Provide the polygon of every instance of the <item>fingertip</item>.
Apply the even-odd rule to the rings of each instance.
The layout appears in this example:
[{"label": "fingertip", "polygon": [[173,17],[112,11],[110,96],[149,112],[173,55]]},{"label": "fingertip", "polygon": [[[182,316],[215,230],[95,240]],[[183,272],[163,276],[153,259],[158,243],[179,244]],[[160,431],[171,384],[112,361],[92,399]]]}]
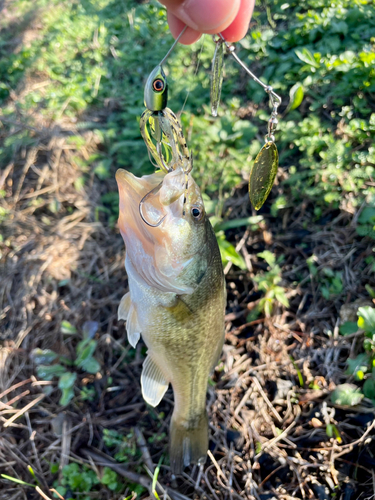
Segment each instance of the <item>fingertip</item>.
[{"label": "fingertip", "polygon": [[250,21],[253,11],[255,0],[241,0],[241,4],[237,15],[233,22],[224,30],[222,32],[223,37],[229,42],[236,42],[242,39],[247,33]]},{"label": "fingertip", "polygon": [[[167,10],[167,19],[168,23],[171,33],[175,39],[177,38],[185,26],[185,23],[178,18],[171,12]],[[195,43],[201,37],[201,33],[189,27],[188,27],[178,42],[184,45],[189,45]]]},{"label": "fingertip", "polygon": [[179,19],[197,32],[202,33],[217,33],[228,27],[236,17],[242,0],[162,0],[163,4],[167,6],[167,10],[175,15]]}]

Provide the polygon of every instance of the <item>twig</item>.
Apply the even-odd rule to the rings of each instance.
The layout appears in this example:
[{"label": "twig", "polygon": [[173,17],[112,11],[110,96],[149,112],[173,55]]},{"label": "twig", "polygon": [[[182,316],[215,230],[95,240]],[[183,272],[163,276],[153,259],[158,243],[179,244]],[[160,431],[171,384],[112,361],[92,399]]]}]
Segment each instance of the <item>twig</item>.
[{"label": "twig", "polygon": [[45,494],[39,487],[38,485],[35,489],[35,491],[39,493],[45,500],[53,500]]},{"label": "twig", "polygon": [[211,451],[209,450],[207,451],[208,455],[215,466],[216,469],[219,475],[227,482],[227,478],[226,477],[219,466]]},{"label": "twig", "polygon": [[33,381],[33,379],[31,378],[29,378],[18,383],[3,391],[0,395],[0,399],[14,390]]},{"label": "twig", "polygon": [[[340,447],[340,453],[337,453],[339,454],[333,456],[333,461],[337,459],[339,457],[350,452],[354,447],[364,442],[366,437],[374,427],[375,425],[375,418],[368,428],[361,437],[357,440],[351,443],[349,443]],[[373,440],[372,436],[370,439]]]},{"label": "twig", "polygon": [[46,395],[45,394],[41,394],[41,395],[27,405],[10,418],[4,423],[4,428],[5,428],[12,424],[15,420],[21,416],[30,409],[37,404],[43,399],[44,399]]},{"label": "twig", "polygon": [[250,377],[253,382],[254,382],[263,398],[267,405],[270,409],[273,414],[279,422],[280,423],[284,422],[283,421],[283,420],[270,401],[263,390],[257,378],[255,377]]},{"label": "twig", "polygon": [[14,206],[16,206],[19,199],[20,193],[25,179],[29,169],[32,164],[35,163],[37,157],[38,149],[39,148],[34,147],[29,150],[29,151],[26,158],[25,165],[24,165],[20,179],[18,183],[16,192],[14,196],[13,201]]},{"label": "twig", "polygon": [[150,471],[153,473],[155,469],[150,453],[148,449],[146,441],[142,432],[138,427],[134,427],[137,443],[138,445],[142,454],[143,460]]}]

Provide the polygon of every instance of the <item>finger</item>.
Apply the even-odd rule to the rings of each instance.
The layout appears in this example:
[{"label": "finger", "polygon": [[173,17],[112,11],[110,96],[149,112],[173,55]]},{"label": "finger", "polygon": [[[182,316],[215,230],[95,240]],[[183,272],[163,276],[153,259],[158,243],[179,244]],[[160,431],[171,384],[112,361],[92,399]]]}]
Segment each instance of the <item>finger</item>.
[{"label": "finger", "polygon": [[242,39],[247,33],[250,21],[253,11],[255,0],[241,0],[241,4],[238,13],[236,17],[229,27],[225,29],[222,33],[223,37],[229,42],[236,42]]},{"label": "finger", "polygon": [[236,17],[240,7],[241,0],[162,0],[162,3],[166,6],[169,11],[191,28],[202,33],[209,33],[213,34],[225,29],[231,24]]},{"label": "finger", "polygon": [[[185,27],[185,23],[179,19],[172,13],[168,11],[167,14],[168,25],[173,36],[176,39],[181,32],[184,27]],[[185,45],[191,44],[197,41],[201,37],[201,33],[189,27],[188,27],[178,42]]]}]

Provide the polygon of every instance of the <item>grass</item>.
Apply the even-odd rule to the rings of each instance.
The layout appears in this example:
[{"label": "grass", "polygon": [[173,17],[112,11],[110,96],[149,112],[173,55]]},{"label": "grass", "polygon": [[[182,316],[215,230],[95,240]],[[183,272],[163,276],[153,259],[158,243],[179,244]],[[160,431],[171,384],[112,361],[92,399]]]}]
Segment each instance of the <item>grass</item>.
[{"label": "grass", "polygon": [[246,188],[250,167],[263,142],[270,113],[265,93],[227,57],[221,103],[217,119],[209,114],[209,73],[214,47],[209,36],[191,47],[177,47],[166,65],[170,87],[169,106],[176,112],[183,108],[181,118],[189,147],[194,153],[194,174],[202,189],[224,258],[228,296],[225,352],[210,382],[208,399],[211,428],[211,457],[202,472],[192,469],[175,481],[169,475],[167,453],[168,424],[172,408],[170,392],[157,409],[146,407],[140,392],[140,371],[146,349],[140,344],[135,351],[128,345],[123,324],[117,324],[117,306],[127,287],[123,243],[116,227],[118,196],[113,173],[121,166],[139,175],[153,172],[139,129],[145,78],[172,44],[163,9],[155,2],[144,4],[129,0],[34,0],[0,1],[0,249],[1,255],[0,312],[0,461],[1,469],[0,498],[40,498],[39,490],[52,498],[54,489],[68,498],[146,499],[152,494],[174,498],[367,498],[373,495],[371,449],[366,440],[374,438],[373,311],[374,288],[375,160],[375,9],[370,0],[309,0],[304,3],[273,0],[257,5],[248,36],[236,46],[239,56],[283,98],[276,137],[281,163],[271,195],[258,214],[251,208]]}]

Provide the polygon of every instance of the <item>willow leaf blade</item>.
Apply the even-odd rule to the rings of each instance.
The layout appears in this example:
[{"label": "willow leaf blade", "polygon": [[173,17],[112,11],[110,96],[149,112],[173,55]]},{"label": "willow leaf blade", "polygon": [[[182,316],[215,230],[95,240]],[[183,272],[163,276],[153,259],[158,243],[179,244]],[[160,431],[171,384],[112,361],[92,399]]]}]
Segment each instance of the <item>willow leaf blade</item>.
[{"label": "willow leaf blade", "polygon": [[211,90],[210,94],[211,100],[211,110],[213,116],[217,116],[217,111],[219,104],[222,85],[223,79],[224,57],[224,43],[219,40],[216,44],[212,65],[211,84]]},{"label": "willow leaf blade", "polygon": [[278,151],[276,146],[273,142],[269,141],[263,147],[258,154],[251,169],[249,181],[249,192],[250,200],[255,209],[259,210],[266,200],[271,190],[277,173],[278,165]]}]

